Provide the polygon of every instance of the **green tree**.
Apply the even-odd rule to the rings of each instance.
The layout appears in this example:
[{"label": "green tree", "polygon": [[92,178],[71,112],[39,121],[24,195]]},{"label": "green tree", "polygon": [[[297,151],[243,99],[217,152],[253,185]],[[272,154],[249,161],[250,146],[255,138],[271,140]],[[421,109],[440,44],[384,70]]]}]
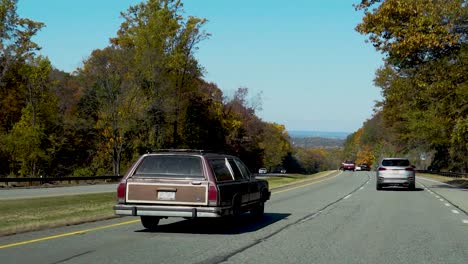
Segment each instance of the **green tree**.
[{"label": "green tree", "polygon": [[28,64],[25,64],[20,72],[21,76],[25,79],[26,105],[22,110],[22,115],[21,120],[14,125],[11,131],[8,132],[7,137],[9,152],[13,161],[20,163],[20,168],[18,171],[21,176],[27,176],[35,177],[41,172],[45,172],[51,159],[55,154],[57,143],[54,128],[57,122],[56,118],[57,114],[57,98],[50,92],[50,82],[49,75],[51,68],[50,61],[41,57],[37,57]]},{"label": "green tree", "polygon": [[435,153],[434,161],[438,166],[453,169],[461,169],[461,164],[466,163],[466,156],[459,148],[460,142],[455,140],[458,129],[467,115],[466,109],[468,93],[466,89],[468,68],[466,62],[468,29],[468,8],[465,1],[459,0],[430,1],[426,0],[404,1],[386,0],[384,1],[363,1],[355,7],[364,11],[363,21],[355,28],[359,32],[369,36],[369,40],[377,49],[386,55],[385,64],[376,74],[375,84],[382,89],[383,100],[377,106],[383,119],[383,129],[388,130],[389,140],[383,140],[377,145],[381,151],[410,154],[416,152]]},{"label": "green tree", "polygon": [[125,20],[122,24],[117,37],[111,40],[113,44],[124,49],[130,49],[134,51],[134,64],[137,71],[136,80],[144,90],[150,99],[150,103],[148,111],[150,117],[148,126],[151,131],[148,145],[155,147],[166,147],[169,143],[173,148],[184,144],[180,137],[180,123],[183,119],[193,94],[197,91],[197,82],[202,74],[202,70],[194,56],[198,43],[207,38],[208,34],[201,29],[207,20],[189,16],[187,19],[182,16],[183,8],[181,1],[169,0],[152,0],[131,7],[122,15]]},{"label": "green tree", "polygon": [[128,73],[131,72],[130,66],[127,62],[127,51],[110,47],[103,50],[95,50],[91,56],[85,63],[82,74],[86,75],[94,81],[92,87],[96,92],[96,101],[98,106],[96,128],[99,132],[102,138],[99,150],[108,154],[112,161],[112,173],[115,175],[120,175],[120,165],[123,151],[129,140],[129,133],[136,127],[138,120],[142,119],[143,112],[147,103],[145,98],[139,87],[137,87]]},{"label": "green tree", "polygon": [[284,125],[273,123],[266,123],[263,132],[262,141],[259,143],[259,147],[263,150],[263,163],[271,172],[274,168],[282,166],[283,160],[291,150],[291,147],[289,141],[289,137],[286,130]]}]

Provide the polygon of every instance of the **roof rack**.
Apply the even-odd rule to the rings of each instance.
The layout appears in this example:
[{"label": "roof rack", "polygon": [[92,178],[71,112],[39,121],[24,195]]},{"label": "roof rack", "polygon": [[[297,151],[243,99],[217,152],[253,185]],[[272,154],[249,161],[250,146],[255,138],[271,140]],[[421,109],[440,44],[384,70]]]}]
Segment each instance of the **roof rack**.
[{"label": "roof rack", "polygon": [[189,153],[197,153],[202,154],[211,153],[214,151],[207,150],[189,149],[157,149],[152,151],[153,152],[172,152]]}]

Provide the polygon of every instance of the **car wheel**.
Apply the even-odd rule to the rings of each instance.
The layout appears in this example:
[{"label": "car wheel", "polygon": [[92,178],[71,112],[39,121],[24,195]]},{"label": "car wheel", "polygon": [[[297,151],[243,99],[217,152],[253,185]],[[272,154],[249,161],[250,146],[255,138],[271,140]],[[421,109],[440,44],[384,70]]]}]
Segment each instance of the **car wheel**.
[{"label": "car wheel", "polygon": [[265,204],[264,201],[260,201],[250,212],[255,219],[261,219],[264,213],[264,208]]},{"label": "car wheel", "polygon": [[408,189],[413,191],[414,189],[415,191],[415,183],[411,183],[413,184],[409,184]]},{"label": "car wheel", "polygon": [[376,186],[376,190],[382,190],[382,186],[378,184]]},{"label": "car wheel", "polygon": [[150,216],[141,216],[141,222],[144,227],[149,230],[152,231],[156,230],[157,227],[159,223],[160,217]]},{"label": "car wheel", "polygon": [[241,202],[237,195],[233,201],[232,210],[232,214],[233,218],[236,218],[240,216],[241,214]]}]

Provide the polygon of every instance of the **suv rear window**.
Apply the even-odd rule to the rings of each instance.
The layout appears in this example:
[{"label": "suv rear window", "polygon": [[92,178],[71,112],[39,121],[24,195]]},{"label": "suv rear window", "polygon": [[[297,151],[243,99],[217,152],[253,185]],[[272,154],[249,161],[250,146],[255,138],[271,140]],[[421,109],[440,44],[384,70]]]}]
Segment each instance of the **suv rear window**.
[{"label": "suv rear window", "polygon": [[152,155],[144,158],[142,162],[139,165],[134,175],[136,177],[145,177],[176,178],[203,178],[203,174],[201,160],[199,157],[193,156],[169,155]]},{"label": "suv rear window", "polygon": [[410,164],[409,160],[405,159],[391,159],[387,160],[383,160],[382,162],[382,166],[398,166],[402,167],[409,166]]}]

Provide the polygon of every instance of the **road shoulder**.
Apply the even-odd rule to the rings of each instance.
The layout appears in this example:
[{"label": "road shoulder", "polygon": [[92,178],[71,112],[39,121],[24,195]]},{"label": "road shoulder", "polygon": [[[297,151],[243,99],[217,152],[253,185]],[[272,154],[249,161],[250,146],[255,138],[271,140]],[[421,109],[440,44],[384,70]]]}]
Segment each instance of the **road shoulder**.
[{"label": "road shoulder", "polygon": [[468,189],[458,187],[455,185],[446,183],[430,178],[423,176],[417,176],[417,181],[425,187],[432,191],[436,195],[441,197],[438,199],[444,199],[446,200],[466,214],[468,214]]}]

